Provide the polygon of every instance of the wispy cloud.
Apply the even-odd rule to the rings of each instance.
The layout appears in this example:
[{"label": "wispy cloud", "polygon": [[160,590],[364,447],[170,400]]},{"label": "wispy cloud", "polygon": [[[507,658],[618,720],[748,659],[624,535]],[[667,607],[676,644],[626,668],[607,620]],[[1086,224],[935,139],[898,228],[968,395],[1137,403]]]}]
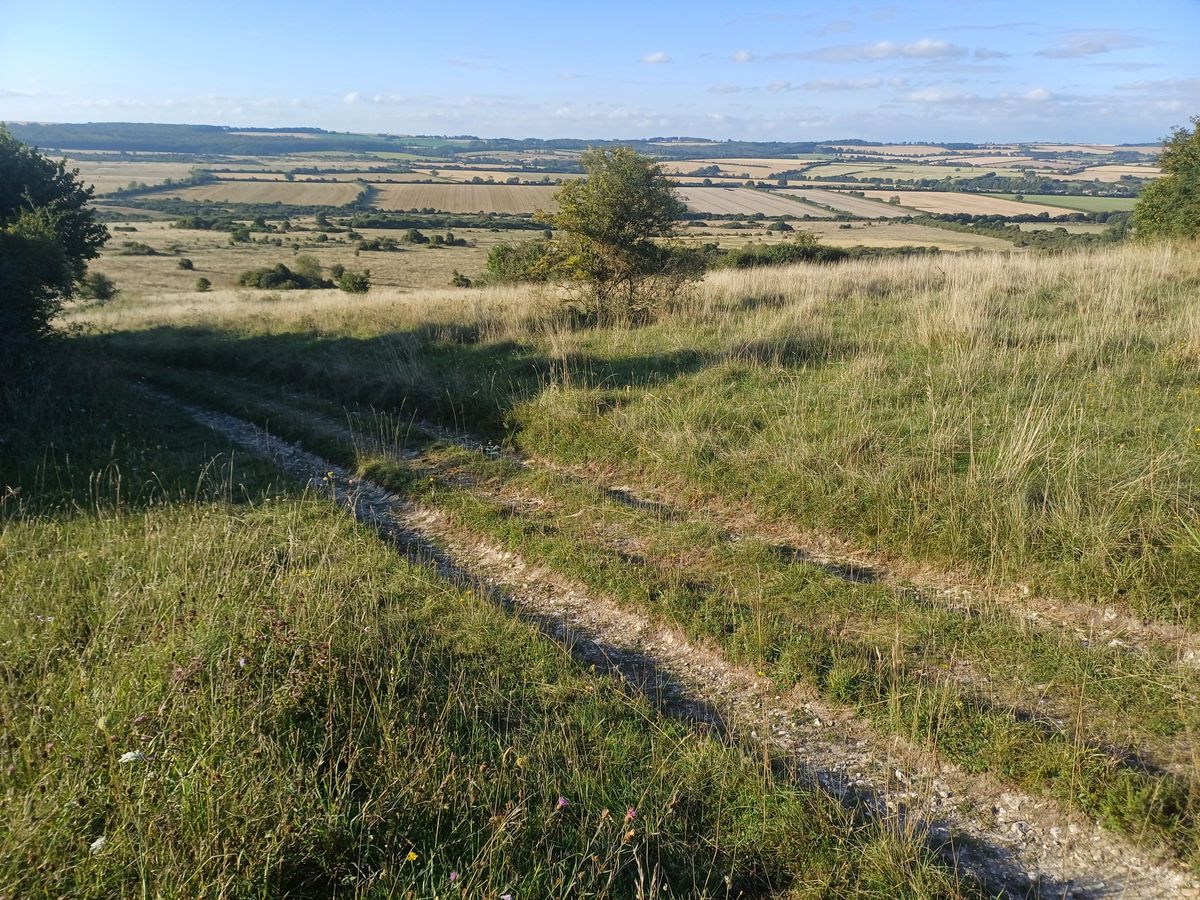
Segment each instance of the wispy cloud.
[{"label": "wispy cloud", "polygon": [[1037,56],[1055,59],[1068,59],[1085,57],[1103,54],[1119,50],[1139,48],[1148,46],[1150,42],[1129,32],[1115,29],[1082,29],[1067,32],[1061,35],[1053,46],[1036,51]]},{"label": "wispy cloud", "polygon": [[645,55],[641,57],[640,62],[647,65],[657,65],[666,64],[671,62],[671,58],[667,52],[663,51],[657,51]]},{"label": "wispy cloud", "polygon": [[881,41],[869,44],[832,46],[797,54],[778,54],[777,58],[800,58],[835,63],[847,63],[901,59],[940,60],[963,58],[969,54],[967,48],[945,41],[928,38],[923,38],[917,41],[902,43],[890,41]]},{"label": "wispy cloud", "polygon": [[749,51],[744,49],[740,49],[731,54],[730,59],[734,62],[740,64],[746,64],[755,60],[755,55]]}]

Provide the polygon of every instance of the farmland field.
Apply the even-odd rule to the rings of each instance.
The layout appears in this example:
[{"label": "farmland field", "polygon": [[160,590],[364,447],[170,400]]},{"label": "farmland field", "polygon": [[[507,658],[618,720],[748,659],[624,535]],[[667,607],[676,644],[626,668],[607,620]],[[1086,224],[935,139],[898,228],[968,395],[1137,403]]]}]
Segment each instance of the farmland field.
[{"label": "farmland field", "polygon": [[942,191],[867,190],[863,192],[869,198],[885,202],[892,197],[900,197],[900,206],[932,213],[966,213],[974,215],[996,215],[1007,216],[1028,214],[1032,216],[1044,211],[1053,216],[1062,214],[1063,210],[1057,206],[1027,202],[1021,203],[995,195]]},{"label": "farmland field", "polygon": [[[1092,212],[1115,211],[1132,211],[1138,202],[1135,198],[1046,195],[1024,194],[1021,203],[1055,207],[1075,211]],[[1015,199],[1016,195],[1002,194],[996,196]]]},{"label": "farmland field", "polygon": [[1127,176],[1144,179],[1160,177],[1163,173],[1158,167],[1145,165],[1097,165],[1085,169],[1080,172],[1071,174],[1061,174],[1057,176],[1065,180],[1092,180],[1108,182],[1117,182]]},{"label": "farmland field", "polygon": [[72,160],[67,158],[69,168],[78,168],[84,183],[95,185],[97,195],[110,194],[125,188],[133,181],[149,185],[160,184],[169,178],[175,180],[186,178],[191,173],[192,165],[185,163],[127,161],[100,162],[87,160]]},{"label": "farmland field", "polygon": [[174,191],[166,191],[162,195],[194,200],[240,203],[284,204],[341,206],[354,200],[360,189],[355,183],[278,182],[219,181]]},{"label": "farmland field", "polygon": [[822,217],[828,214],[820,208],[797,202],[788,195],[778,191],[764,191],[742,188],[679,188],[677,193],[692,211],[705,213],[754,215],[760,213],[770,216],[794,216],[798,218],[806,215]]},{"label": "farmland field", "polygon": [[453,213],[488,212],[511,214],[528,214],[551,206],[551,199],[557,188],[546,186],[479,185],[463,184],[429,185],[422,184],[391,184],[378,186],[378,194],[373,205],[380,210],[401,210],[430,208]]},{"label": "farmland field", "polygon": [[867,198],[861,198],[831,190],[812,188],[810,189],[786,189],[778,192],[802,198],[831,208],[835,210],[869,218],[897,218],[912,215],[914,211],[900,209],[883,202]]}]

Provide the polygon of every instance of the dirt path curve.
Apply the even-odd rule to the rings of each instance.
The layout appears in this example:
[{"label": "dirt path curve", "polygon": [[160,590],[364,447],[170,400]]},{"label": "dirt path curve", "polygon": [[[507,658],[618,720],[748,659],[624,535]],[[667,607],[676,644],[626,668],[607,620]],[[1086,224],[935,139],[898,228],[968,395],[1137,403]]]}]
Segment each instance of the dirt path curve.
[{"label": "dirt path curve", "polygon": [[797,691],[782,696],[768,681],[727,662],[722,655],[559,576],[528,566],[519,558],[455,530],[439,512],[409,502],[241,419],[179,403],[195,420],[341,503],[405,552],[434,562],[445,576],[475,588],[568,647],[579,658],[622,679],[669,714],[718,731],[743,744],[769,747],[793,761],[800,777],[896,826],[924,834],[960,868],[1008,895],[1053,897],[1200,898],[1200,883],[1176,865],[1141,850],[1051,802],[1014,791],[989,779],[968,775],[918,749],[876,736],[844,711],[834,710]]}]

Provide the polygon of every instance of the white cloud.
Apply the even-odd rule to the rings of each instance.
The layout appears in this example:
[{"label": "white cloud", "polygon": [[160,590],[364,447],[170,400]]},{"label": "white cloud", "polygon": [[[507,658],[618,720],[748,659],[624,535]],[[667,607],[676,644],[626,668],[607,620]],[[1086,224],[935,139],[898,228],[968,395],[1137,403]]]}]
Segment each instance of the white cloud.
[{"label": "white cloud", "polygon": [[904,43],[881,41],[872,44],[832,46],[800,54],[779,54],[780,58],[798,58],[840,63],[905,59],[941,60],[961,58],[968,54],[968,49],[939,39],[923,38],[917,41]]},{"label": "white cloud", "polygon": [[671,59],[668,53],[664,51],[655,51],[640,58],[640,63],[650,65],[657,65],[670,63]]},{"label": "white cloud", "polygon": [[744,90],[741,86],[728,84],[711,85],[707,90],[710,94],[729,94],[740,93]]},{"label": "white cloud", "polygon": [[344,103],[349,104],[357,104],[361,98],[361,93],[357,91],[353,91],[346,94],[343,99]]},{"label": "white cloud", "polygon": [[1038,87],[1028,91],[1021,96],[1025,100],[1034,103],[1043,103],[1053,99],[1053,94],[1048,90],[1042,87]]},{"label": "white cloud", "polygon": [[904,98],[915,103],[935,105],[969,103],[980,99],[977,94],[965,91],[933,87],[929,87],[910,93]]},{"label": "white cloud", "polygon": [[740,64],[745,64],[751,62],[757,57],[746,49],[739,49],[732,54],[730,58],[734,62]]},{"label": "white cloud", "polygon": [[1119,50],[1144,47],[1149,44],[1146,40],[1127,32],[1114,29],[1082,29],[1067,32],[1061,35],[1054,46],[1035,51],[1037,55],[1048,58],[1061,59],[1077,58],[1103,54]]}]

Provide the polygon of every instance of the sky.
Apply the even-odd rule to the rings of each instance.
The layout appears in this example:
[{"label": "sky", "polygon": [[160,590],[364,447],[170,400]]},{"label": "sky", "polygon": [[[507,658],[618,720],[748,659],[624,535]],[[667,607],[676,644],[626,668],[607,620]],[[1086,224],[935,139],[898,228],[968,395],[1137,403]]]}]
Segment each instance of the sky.
[{"label": "sky", "polygon": [[940,0],[876,3],[609,0],[397,3],[215,0],[199,3],[0,0],[0,121],[134,121],[256,126],[314,126],[341,131],[522,137],[626,138],[680,136],[751,140],[1012,141],[1138,142],[1157,139],[1200,113],[1200,0]]}]

